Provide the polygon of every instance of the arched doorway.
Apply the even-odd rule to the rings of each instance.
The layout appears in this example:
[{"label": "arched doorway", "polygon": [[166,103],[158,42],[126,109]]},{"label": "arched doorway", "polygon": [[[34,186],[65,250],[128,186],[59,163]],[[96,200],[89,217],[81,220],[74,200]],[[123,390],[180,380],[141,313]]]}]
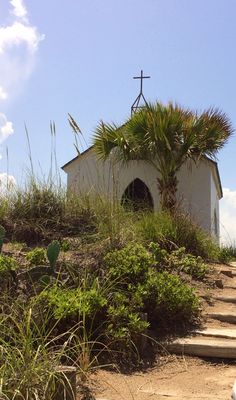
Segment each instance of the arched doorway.
[{"label": "arched doorway", "polygon": [[154,206],[152,197],[148,188],[143,181],[138,178],[135,179],[135,180],[130,183],[124,192],[121,202],[125,207],[131,209],[135,211],[146,210],[153,210]]}]

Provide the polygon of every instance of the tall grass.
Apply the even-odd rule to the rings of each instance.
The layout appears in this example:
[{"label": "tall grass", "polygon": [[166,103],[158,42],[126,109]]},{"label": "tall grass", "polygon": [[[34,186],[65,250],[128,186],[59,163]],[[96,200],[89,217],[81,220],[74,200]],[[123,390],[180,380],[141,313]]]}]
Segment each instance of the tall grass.
[{"label": "tall grass", "polygon": [[13,302],[4,298],[5,309],[7,304],[12,304],[7,313],[2,311],[0,321],[0,328],[1,332],[0,339],[0,399],[18,400],[22,399],[37,400],[50,400],[52,398],[57,380],[57,368],[61,363],[62,357],[68,357],[69,345],[74,335],[76,335],[77,327],[65,332],[59,336],[51,336],[52,330],[55,330],[55,325],[50,329],[46,328],[49,326],[50,315],[44,315],[42,319],[39,313],[35,313],[38,299],[33,298],[29,304],[22,304],[19,299]]},{"label": "tall grass", "polygon": [[79,269],[77,264],[71,277],[62,261],[53,280],[46,287],[43,281],[34,282],[26,293],[25,288],[29,282],[22,274],[18,274],[18,285],[10,298],[10,289],[0,294],[0,399],[15,400],[50,400],[53,396],[58,379],[58,365],[72,365],[76,367],[80,379],[83,383],[87,378],[88,373],[92,370],[99,367],[101,353],[110,353],[109,346],[105,338],[105,334],[107,323],[106,307],[108,302],[113,298],[117,282],[111,277],[106,275],[104,270]]},{"label": "tall grass", "polygon": [[107,239],[112,247],[121,246],[129,241],[156,242],[168,250],[184,246],[188,252],[210,260],[216,260],[219,255],[219,246],[187,216],[182,214],[170,215],[166,213],[134,212],[125,210],[117,200],[108,199],[99,195],[84,195],[68,194],[64,188],[30,179],[24,189],[14,190],[6,199],[0,199],[0,222],[7,230],[8,238],[29,243],[49,242],[53,239],[62,239],[69,236],[79,236],[83,242],[97,241]]},{"label": "tall grass", "polygon": [[224,263],[228,263],[231,261],[235,261],[236,259],[236,244],[234,243],[233,243],[226,245],[222,245],[220,248],[219,261],[223,262]]},{"label": "tall grass", "polygon": [[189,216],[179,213],[172,215],[162,212],[158,213],[144,213],[136,224],[137,234],[143,242],[150,242],[150,241],[158,243],[163,248],[169,250],[173,250],[180,247],[185,247],[187,252],[197,256],[200,256],[205,259],[212,260],[217,260],[219,253],[219,247],[215,241],[205,232],[191,220]]},{"label": "tall grass", "polygon": [[45,236],[48,234],[48,230],[55,230],[64,212],[64,198],[65,196],[61,190],[48,184],[37,182],[31,177],[27,182],[24,188],[16,188],[8,194],[7,200],[8,204],[5,208],[3,199],[0,205],[1,224],[5,225],[10,239],[15,239],[21,241],[26,241],[27,243],[40,241]]},{"label": "tall grass", "polygon": [[81,238],[90,240],[108,239],[112,246],[125,241],[132,233],[132,229],[129,221],[132,221],[134,215],[125,211],[118,201],[112,201],[104,197],[97,195],[76,195],[72,193],[67,193],[66,189],[61,186],[59,187],[51,183],[37,181],[30,176],[24,188],[16,188],[8,193],[8,197],[0,199],[0,223],[6,228],[8,239],[26,242],[28,244],[35,244],[43,241],[48,242],[54,239],[62,239],[63,237],[79,235]]},{"label": "tall grass", "polygon": [[[78,382],[84,382],[87,378],[90,371],[99,367],[98,362],[101,353],[110,351],[106,344],[99,341],[100,331],[104,329],[105,320],[100,321],[96,316],[99,307],[91,296],[93,290],[98,297],[108,298],[112,293],[113,283],[106,279],[101,286],[97,284],[96,288],[91,287],[91,275],[81,281],[77,291],[81,293],[80,301],[76,295],[76,290],[64,289],[56,285],[46,288],[37,295],[33,295],[23,302],[20,296],[12,300],[5,295],[0,298],[1,311],[0,316],[0,398],[8,400],[50,400],[54,398],[55,389],[62,377],[58,372],[60,366],[66,365],[77,367]],[[65,301],[73,298],[77,302],[73,312]],[[94,307],[94,312],[90,313],[87,307]],[[90,300],[86,297],[91,291]],[[61,303],[56,302],[60,297]]]}]

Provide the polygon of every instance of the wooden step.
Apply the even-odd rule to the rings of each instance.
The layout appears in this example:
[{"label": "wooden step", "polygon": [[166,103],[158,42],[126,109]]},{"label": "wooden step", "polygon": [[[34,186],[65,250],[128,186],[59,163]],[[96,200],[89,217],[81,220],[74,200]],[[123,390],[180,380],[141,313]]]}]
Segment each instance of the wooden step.
[{"label": "wooden step", "polygon": [[225,284],[224,287],[226,289],[231,289],[236,290],[236,284],[235,286],[232,282],[232,284]]},{"label": "wooden step", "polygon": [[230,313],[224,312],[212,312],[207,314],[207,317],[218,320],[224,322],[233,323],[231,324],[236,324],[236,311],[235,313],[229,312]]},{"label": "wooden step", "polygon": [[213,300],[224,301],[222,302],[231,303],[236,303],[236,294],[235,296],[219,295],[214,297],[213,296]]},{"label": "wooden step", "polygon": [[189,337],[191,338],[178,339],[173,342],[167,346],[167,350],[171,353],[178,354],[185,354],[193,356],[206,357],[210,357],[234,359],[236,358],[236,340],[230,339],[219,338],[201,337]]},{"label": "wooden step", "polygon": [[236,269],[236,261],[232,261],[231,263],[230,261],[230,266],[233,267],[235,267]]},{"label": "wooden step", "polygon": [[220,338],[235,339],[236,341],[236,328],[205,328],[207,329],[197,330],[194,332],[198,335],[210,337]]},{"label": "wooden step", "polygon": [[230,269],[224,269],[220,270],[220,272],[221,273],[227,276],[228,277],[232,278],[236,275],[234,275],[234,271],[233,271]]}]

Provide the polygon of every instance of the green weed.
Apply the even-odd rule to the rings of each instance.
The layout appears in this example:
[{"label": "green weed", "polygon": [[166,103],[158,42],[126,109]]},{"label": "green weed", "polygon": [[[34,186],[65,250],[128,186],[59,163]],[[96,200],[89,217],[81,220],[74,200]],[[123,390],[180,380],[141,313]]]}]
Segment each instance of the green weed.
[{"label": "green weed", "polygon": [[26,255],[26,259],[29,263],[30,266],[45,265],[47,264],[46,252],[45,249],[37,247],[27,253]]},{"label": "green weed", "polygon": [[70,241],[65,239],[65,240],[62,241],[61,246],[61,251],[66,252],[70,250],[71,248],[71,246]]},{"label": "green weed", "polygon": [[16,260],[14,258],[7,256],[1,254],[0,257],[0,274],[3,274],[10,271],[14,271],[18,268],[18,264]]}]

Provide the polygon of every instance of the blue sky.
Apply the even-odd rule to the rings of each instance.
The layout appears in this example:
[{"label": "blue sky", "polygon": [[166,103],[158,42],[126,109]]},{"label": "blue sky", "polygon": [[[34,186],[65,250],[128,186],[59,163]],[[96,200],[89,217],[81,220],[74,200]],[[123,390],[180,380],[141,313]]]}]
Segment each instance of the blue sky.
[{"label": "blue sky", "polygon": [[[28,152],[24,126],[25,122],[29,132],[35,168],[47,172],[50,164],[50,119],[56,122],[58,164],[62,165],[76,155],[73,145],[73,136],[67,120],[68,111],[74,116],[83,132],[87,145],[91,142],[92,134],[99,120],[121,122],[130,114],[130,107],[139,91],[138,82],[131,78],[142,70],[152,78],[144,82],[144,94],[149,101],[159,100],[165,103],[172,100],[192,109],[202,110],[211,106],[218,107],[228,115],[236,128],[236,59],[235,55],[236,29],[235,21],[236,9],[236,0],[98,0],[40,0],[1,0],[0,9],[0,148],[0,168],[2,179],[7,171],[6,147],[9,154],[9,173],[22,183],[28,163]],[[225,189],[225,197],[221,204],[222,235],[228,232],[231,238],[236,240],[236,188],[235,153],[236,137],[232,137],[218,158],[222,184]]]}]

